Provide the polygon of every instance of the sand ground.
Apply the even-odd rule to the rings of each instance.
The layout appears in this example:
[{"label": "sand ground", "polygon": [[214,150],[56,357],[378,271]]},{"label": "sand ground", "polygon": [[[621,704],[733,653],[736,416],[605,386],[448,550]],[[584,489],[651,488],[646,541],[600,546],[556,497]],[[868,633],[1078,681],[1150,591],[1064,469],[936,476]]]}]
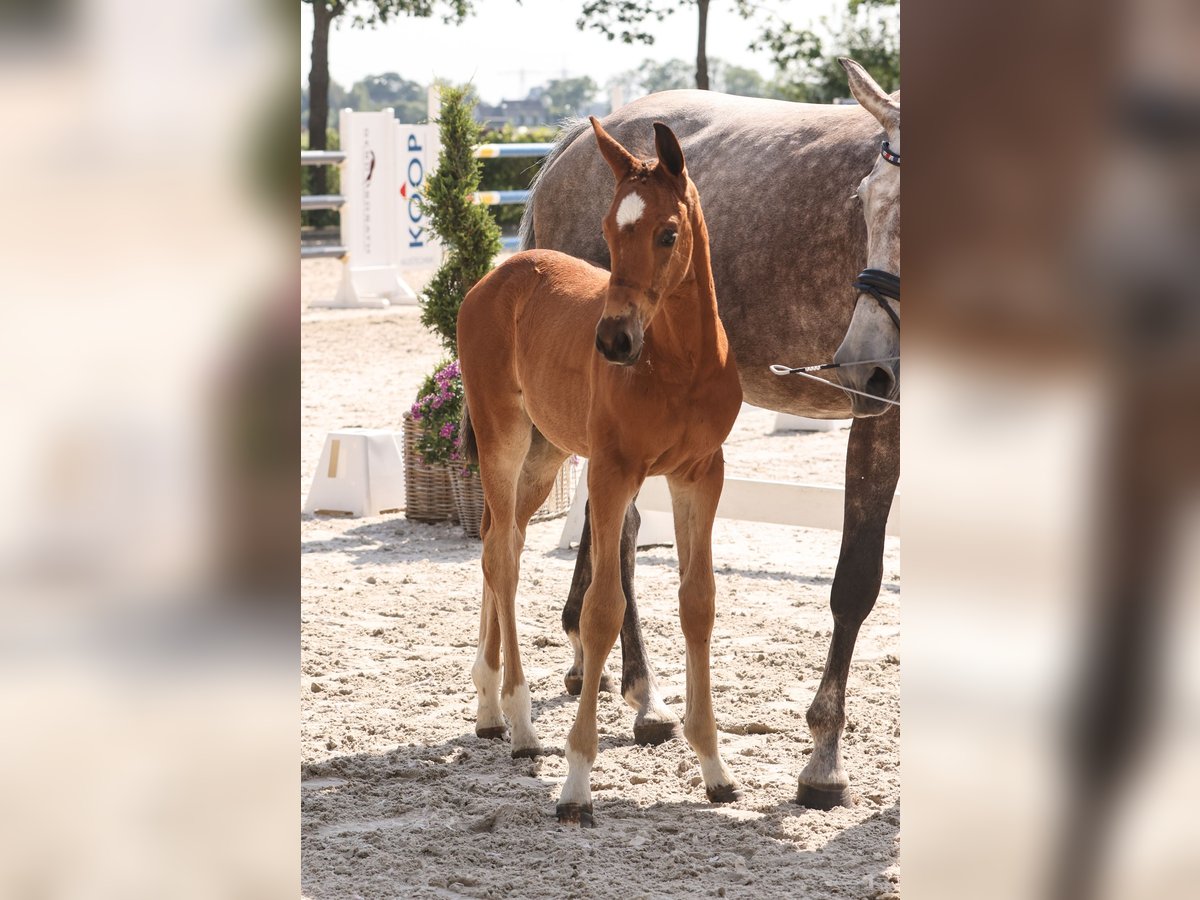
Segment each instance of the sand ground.
[{"label": "sand ground", "polygon": [[[713,540],[719,603],[712,647],[714,698],[723,757],[743,786],[743,800],[725,807],[706,802],[695,756],[682,740],[644,749],[632,743],[632,712],[616,695],[600,695],[600,754],[591,776],[598,828],[581,831],[557,826],[552,809],[567,768],[561,754],[514,762],[507,744],[474,737],[475,697],[469,674],[478,627],[480,545],[454,526],[423,525],[390,515],[363,519],[302,517],[301,834],[303,896],[312,898],[393,897],[890,897],[899,893],[899,541],[887,540],[883,591],[859,638],[848,694],[844,753],[858,802],[855,808],[816,813],[793,805],[797,775],[812,748],[803,716],[821,675],[832,624],[827,601],[841,536],[834,532],[718,520]],[[332,295],[339,275],[336,261],[302,262],[302,497],[306,493],[328,429],[354,425],[395,428],[440,353],[411,306],[383,311],[308,311],[310,299]],[[537,729],[544,747],[560,751],[576,710],[561,681],[571,654],[558,620],[573,570],[575,552],[556,549],[563,520],[530,525],[518,601],[518,625]],[[847,432],[771,434],[775,413],[746,408],[726,446],[727,474],[840,485]],[[637,591],[647,644],[669,704],[682,713],[685,664],[676,608],[677,572],[673,547],[639,551]],[[429,273],[412,273],[410,282],[418,287]]]}]

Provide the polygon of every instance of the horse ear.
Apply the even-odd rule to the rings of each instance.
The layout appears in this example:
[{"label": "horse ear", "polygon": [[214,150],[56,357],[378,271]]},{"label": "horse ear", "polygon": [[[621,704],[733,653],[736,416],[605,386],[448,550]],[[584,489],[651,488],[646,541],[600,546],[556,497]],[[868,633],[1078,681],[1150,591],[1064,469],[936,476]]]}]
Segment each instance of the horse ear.
[{"label": "horse ear", "polygon": [[900,111],[898,103],[890,97],[858,62],[848,58],[838,58],[839,62],[847,73],[849,87],[856,100],[876,118],[885,129],[892,129],[899,126]]},{"label": "horse ear", "polygon": [[660,122],[655,122],[654,125],[657,155],[660,162],[673,176],[679,177],[684,175],[686,168],[682,149],[676,136],[668,126]]},{"label": "horse ear", "polygon": [[594,115],[589,117],[594,130],[598,145],[601,153],[610,166],[619,181],[627,175],[639,161],[610,135],[604,129]]}]

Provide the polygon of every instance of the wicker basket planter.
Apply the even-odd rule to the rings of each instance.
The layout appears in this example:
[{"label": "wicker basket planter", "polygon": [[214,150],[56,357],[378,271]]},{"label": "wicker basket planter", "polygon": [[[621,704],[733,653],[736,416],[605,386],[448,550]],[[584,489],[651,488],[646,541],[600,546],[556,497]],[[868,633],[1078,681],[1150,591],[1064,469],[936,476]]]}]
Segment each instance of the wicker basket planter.
[{"label": "wicker basket planter", "polygon": [[406,518],[424,522],[457,522],[459,518],[450,479],[450,468],[443,464],[427,464],[420,459],[416,444],[422,425],[412,418],[412,414],[406,411],[403,415],[403,449],[405,473]]},{"label": "wicker basket planter", "polygon": [[[472,472],[465,474],[456,469],[450,472],[450,481],[459,521],[469,537],[480,538],[480,529],[484,506],[484,496],[479,474]],[[576,465],[570,457],[560,469],[546,500],[529,521],[534,522],[557,518],[566,514],[570,508],[575,480]]]}]

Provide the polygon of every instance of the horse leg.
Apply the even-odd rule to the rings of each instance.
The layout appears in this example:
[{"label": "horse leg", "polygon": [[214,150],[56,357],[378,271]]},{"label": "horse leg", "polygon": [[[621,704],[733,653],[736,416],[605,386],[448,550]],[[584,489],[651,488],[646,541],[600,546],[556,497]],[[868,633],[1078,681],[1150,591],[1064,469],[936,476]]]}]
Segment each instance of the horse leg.
[{"label": "horse leg", "polygon": [[[484,640],[472,675],[479,690],[479,708],[482,713],[493,714],[491,686],[499,674],[488,657],[486,641],[491,631],[487,600],[490,595],[503,655],[503,676],[500,694],[500,706],[512,725],[513,757],[538,755],[540,747],[532,725],[530,695],[521,664],[515,621],[515,602],[525,522],[518,524],[516,504],[520,493],[523,465],[531,446],[532,424],[514,399],[508,407],[498,397],[477,412],[487,414],[487,419],[473,411],[473,424],[480,455],[480,474],[485,496],[485,508],[481,529],[483,545],[482,563],[485,585],[485,609],[480,633]],[[494,720],[484,720],[485,736],[494,735]]]},{"label": "horse leg", "polygon": [[711,546],[713,523],[723,484],[723,455],[719,449],[712,457],[695,465],[686,474],[669,476],[681,577],[679,596],[680,618],[686,644],[687,691],[683,733],[698,757],[708,799],[712,802],[730,802],[739,799],[737,784],[719,756],[716,723],[712,705],[710,675],[710,641],[715,615],[715,581],[713,572]]},{"label": "horse leg", "polygon": [[[584,597],[592,577],[590,500],[585,503],[585,518],[572,581],[562,615],[562,626],[573,648],[573,661],[564,678],[566,690],[572,697],[580,694],[583,682],[583,649],[579,634],[579,622]],[[606,666],[602,672],[600,690],[608,692],[615,691],[616,685]],[[624,542],[628,518],[621,534]],[[629,509],[634,509],[632,502]]]},{"label": "horse leg", "polygon": [[597,751],[596,711],[599,687],[604,664],[620,630],[626,605],[620,577],[620,533],[626,508],[635,495],[641,479],[638,474],[624,470],[618,463],[594,458],[589,465],[589,494],[592,506],[592,578],[584,596],[579,621],[579,632],[583,655],[583,683],[574,724],[567,737],[565,753],[569,769],[556,808],[556,815],[561,823],[594,825],[590,781],[590,773]]},{"label": "horse leg", "polygon": [[845,688],[859,628],[875,604],[882,581],[882,558],[886,524],[899,474],[899,414],[892,412],[879,417],[854,419],[848,441],[843,539],[830,597],[834,628],[822,680],[806,716],[814,746],[810,759],[799,777],[797,804],[818,809],[854,805],[839,748],[844,725]]},{"label": "horse leg", "polygon": [[[495,599],[485,582],[482,596],[479,639],[476,659],[472,668],[472,678],[477,690],[478,705],[475,732],[479,738],[504,738],[506,730],[500,702],[500,632]],[[485,508],[484,518],[486,523],[488,514]]]},{"label": "horse leg", "polygon": [[[635,598],[634,581],[637,536],[641,517],[632,501],[627,508],[622,527],[620,552],[621,560],[621,582],[626,601],[625,613],[621,631],[622,663],[622,696],[637,713],[633,728],[635,742],[642,745],[657,745],[679,735],[679,719],[663,701],[656,677],[645,650]],[[582,647],[578,634],[579,615],[583,597],[591,578],[590,537],[590,509],[585,504],[585,522],[573,581],[563,613],[563,625],[575,651],[575,662],[565,678],[568,692],[578,695],[582,682]],[[601,690],[613,690],[611,678],[606,670],[602,673]]]}]

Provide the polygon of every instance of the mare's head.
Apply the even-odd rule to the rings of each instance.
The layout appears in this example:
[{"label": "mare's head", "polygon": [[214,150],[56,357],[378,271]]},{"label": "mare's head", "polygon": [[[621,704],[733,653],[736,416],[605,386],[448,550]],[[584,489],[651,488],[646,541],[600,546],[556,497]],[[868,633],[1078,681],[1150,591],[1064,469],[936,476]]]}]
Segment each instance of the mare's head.
[{"label": "mare's head", "polygon": [[596,348],[611,364],[633,365],[640,356],[646,329],[664,301],[688,274],[695,236],[690,211],[694,204],[695,189],[688,177],[681,146],[670,128],[660,123],[654,123],[657,159],[645,162],[631,154],[602,128],[597,118],[590,117],[601,153],[616,175],[616,193],[602,226],[610,252],[611,272],[604,311],[596,329]]},{"label": "mare's head", "polygon": [[[900,106],[897,100],[886,94],[860,64],[848,59],[841,59],[854,97],[874,116],[886,133],[887,148],[881,146],[872,169],[860,182],[855,194],[861,201],[867,228],[867,268],[889,273],[897,278],[895,292],[897,296],[900,271]],[[882,291],[860,290],[848,330],[834,357],[834,362],[843,363],[899,357],[898,301],[885,296],[890,292],[886,286]],[[899,396],[899,360],[869,365],[852,365],[838,370],[837,380],[844,386],[876,396],[896,400]],[[878,415],[892,408],[889,404],[849,393],[855,417]]]}]

